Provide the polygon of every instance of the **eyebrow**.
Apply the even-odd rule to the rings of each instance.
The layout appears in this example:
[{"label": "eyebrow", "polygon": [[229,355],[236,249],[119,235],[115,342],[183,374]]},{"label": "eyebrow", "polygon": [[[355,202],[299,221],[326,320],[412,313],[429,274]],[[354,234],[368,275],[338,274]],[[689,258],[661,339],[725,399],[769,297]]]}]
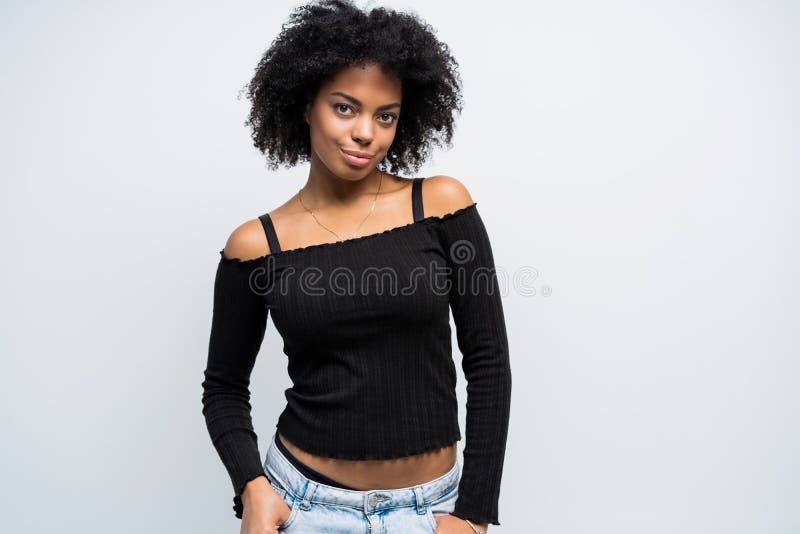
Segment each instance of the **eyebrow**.
[{"label": "eyebrow", "polygon": [[[359,107],[363,106],[363,103],[354,97],[345,93],[341,92],[332,92],[331,95],[335,95],[340,96],[348,100]],[[395,102],[390,104],[382,105],[377,108],[380,111],[397,107],[401,107],[400,103]]]}]

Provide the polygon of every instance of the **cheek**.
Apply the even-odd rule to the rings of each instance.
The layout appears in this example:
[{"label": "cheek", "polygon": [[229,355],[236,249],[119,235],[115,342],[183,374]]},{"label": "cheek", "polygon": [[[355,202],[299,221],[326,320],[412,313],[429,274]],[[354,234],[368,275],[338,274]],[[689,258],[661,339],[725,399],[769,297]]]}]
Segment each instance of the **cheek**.
[{"label": "cheek", "polygon": [[394,141],[396,133],[396,128],[389,129],[384,129],[380,137],[376,137],[376,140],[380,140],[381,145],[384,150],[388,150]]},{"label": "cheek", "polygon": [[328,150],[329,146],[338,144],[338,140],[342,138],[344,131],[341,125],[336,123],[339,122],[328,118],[316,118],[314,125],[311,129],[311,142],[316,145],[317,149]]},{"label": "cheek", "polygon": [[332,112],[324,111],[319,114],[316,118],[316,122],[322,135],[325,135],[333,137],[340,135],[349,128],[348,122],[337,116]]}]

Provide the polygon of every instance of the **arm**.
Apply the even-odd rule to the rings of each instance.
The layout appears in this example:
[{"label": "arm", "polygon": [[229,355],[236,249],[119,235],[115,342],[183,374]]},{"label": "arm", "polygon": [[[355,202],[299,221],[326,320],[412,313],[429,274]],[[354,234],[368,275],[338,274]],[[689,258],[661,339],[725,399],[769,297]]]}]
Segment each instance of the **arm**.
[{"label": "arm", "polygon": [[[266,475],[252,424],[249,386],[251,373],[264,336],[268,314],[264,300],[257,290],[264,282],[264,276],[256,276],[266,272],[263,262],[225,257],[225,252],[220,251],[221,256],[217,267],[214,288],[212,322],[209,343],[207,366],[204,372],[202,410],[210,437],[231,479],[234,489],[233,508],[237,518],[242,518],[243,509],[242,494],[249,482]],[[235,249],[230,240],[226,249]]]},{"label": "arm", "polygon": [[511,376],[508,344],[502,303],[496,276],[491,244],[482,220],[468,193],[464,192],[460,201],[454,200],[459,209],[455,216],[445,216],[438,227],[440,242],[446,255],[450,284],[450,304],[456,328],[457,342],[463,357],[462,366],[467,383],[466,439],[462,475],[459,485],[459,495],[452,515],[469,520],[477,525],[498,524],[498,504],[510,414]]}]

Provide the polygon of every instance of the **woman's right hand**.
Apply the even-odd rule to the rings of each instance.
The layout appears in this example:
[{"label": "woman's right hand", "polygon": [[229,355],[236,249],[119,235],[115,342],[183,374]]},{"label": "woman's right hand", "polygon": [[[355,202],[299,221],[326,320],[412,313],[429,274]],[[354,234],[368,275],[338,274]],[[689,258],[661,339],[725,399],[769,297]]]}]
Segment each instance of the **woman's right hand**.
[{"label": "woman's right hand", "polygon": [[240,534],[278,534],[278,530],[286,521],[292,511],[264,476],[249,482],[241,496],[243,505],[242,522]]}]

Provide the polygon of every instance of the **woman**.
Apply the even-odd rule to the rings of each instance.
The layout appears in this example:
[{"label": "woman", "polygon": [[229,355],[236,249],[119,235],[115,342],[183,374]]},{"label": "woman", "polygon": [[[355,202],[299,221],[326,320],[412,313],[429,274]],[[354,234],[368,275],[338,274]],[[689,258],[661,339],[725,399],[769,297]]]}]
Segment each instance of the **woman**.
[{"label": "woman", "polygon": [[[212,441],[233,482],[235,516],[243,519],[241,533],[405,533],[472,534],[498,523],[498,504],[510,408],[511,378],[505,324],[489,240],[475,203],[461,181],[447,176],[406,179],[392,172],[415,170],[425,159],[438,131],[448,145],[453,131],[453,112],[462,108],[457,63],[428,27],[412,15],[376,8],[367,13],[343,0],[329,0],[297,8],[258,66],[248,92],[253,104],[249,122],[256,146],[269,157],[272,166],[310,161],[309,178],[299,192],[279,207],[234,229],[220,255],[214,287],[214,307],[203,393],[203,412]],[[251,419],[249,381],[270,312],[283,341],[292,383],[263,463]],[[464,468],[455,456],[460,435],[449,317],[452,309],[468,392]],[[391,285],[392,291],[373,287],[375,281]]]}]

